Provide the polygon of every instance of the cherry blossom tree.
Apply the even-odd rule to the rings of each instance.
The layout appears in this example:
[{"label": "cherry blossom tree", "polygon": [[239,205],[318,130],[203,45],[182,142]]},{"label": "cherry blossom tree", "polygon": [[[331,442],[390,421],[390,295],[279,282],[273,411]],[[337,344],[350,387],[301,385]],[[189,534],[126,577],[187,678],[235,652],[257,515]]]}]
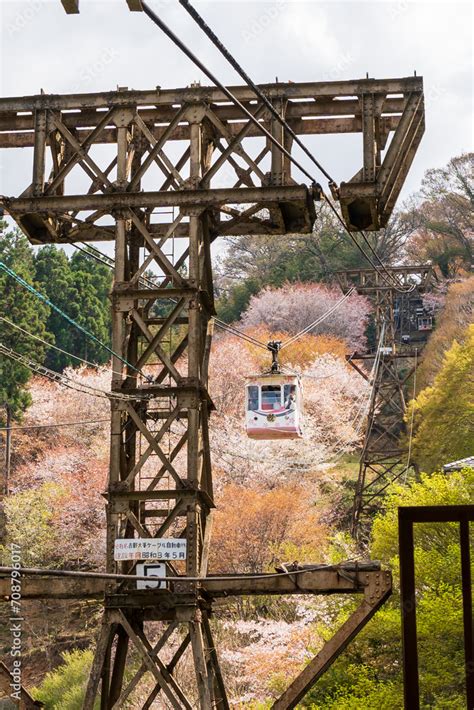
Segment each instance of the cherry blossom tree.
[{"label": "cherry blossom tree", "polygon": [[[319,284],[292,283],[277,289],[266,288],[251,298],[249,306],[242,318],[243,327],[265,327],[271,330],[294,334],[304,329],[325,313],[339,301],[343,295],[339,289]],[[365,331],[370,310],[370,305],[367,298],[353,294],[343,303],[325,320],[312,331],[313,334],[326,334],[345,339],[352,349],[362,348],[365,343]]]}]

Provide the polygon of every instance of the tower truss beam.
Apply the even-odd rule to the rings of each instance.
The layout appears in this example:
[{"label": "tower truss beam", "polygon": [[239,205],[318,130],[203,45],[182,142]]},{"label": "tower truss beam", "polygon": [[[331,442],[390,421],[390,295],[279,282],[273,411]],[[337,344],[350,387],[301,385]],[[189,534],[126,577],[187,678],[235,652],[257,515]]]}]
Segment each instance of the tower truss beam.
[{"label": "tower truss beam", "polygon": [[[416,467],[402,438],[406,432],[404,418],[406,406],[404,390],[407,382],[413,375],[419,362],[419,354],[424,341],[418,341],[415,348],[411,342],[404,344],[402,340],[401,326],[404,310],[409,310],[411,300],[420,300],[421,295],[429,286],[433,276],[432,268],[428,265],[388,267],[387,271],[397,277],[397,288],[388,285],[383,274],[372,268],[338,272],[341,285],[345,291],[355,286],[358,293],[368,296],[374,305],[374,321],[377,341],[384,332],[380,359],[373,380],[374,394],[371,400],[360,460],[358,477],[353,505],[351,529],[353,537],[363,539],[370,518],[379,508],[381,500],[391,485]],[[364,354],[354,353],[348,361],[355,370],[367,379],[366,374],[357,365],[357,361],[373,360],[376,356],[371,353]],[[400,285],[413,288],[410,293],[399,294]]]},{"label": "tower truss beam", "polygon": [[[216,88],[195,86],[184,89],[136,92],[125,89],[98,94],[46,95],[0,100],[0,147],[32,147],[31,171],[23,193],[0,201],[34,244],[110,240],[115,249],[112,307],[113,393],[124,398],[111,401],[110,467],[106,494],[106,572],[123,574],[125,579],[108,579],[102,586],[104,613],[84,708],[91,710],[100,693],[102,709],[109,710],[138,690],[146,673],[155,683],[142,708],[150,707],[158,695],[173,707],[227,708],[227,701],[209,619],[214,604],[232,594],[349,593],[364,591],[375,573],[386,579],[381,571],[367,570],[368,582],[361,585],[358,571],[324,570],[267,579],[225,579],[218,584],[206,579],[214,501],[208,421],[214,408],[208,389],[208,368],[214,308],[210,245],[219,235],[311,233],[320,187],[297,185],[291,171],[292,163]],[[407,164],[403,135],[422,114],[422,79],[415,77],[405,79],[262,85],[263,91],[299,135],[356,131],[365,136],[368,130],[381,147],[392,132],[401,148],[386,176],[390,199]],[[186,542],[185,559],[164,556],[167,577],[177,577],[162,594],[136,588],[137,561],[119,557],[125,541],[143,539],[148,546],[157,538]],[[380,172],[386,165],[364,139],[363,172],[339,188],[342,212],[356,200],[357,210],[371,214],[371,229],[389,214],[380,212]],[[231,90],[271,133],[283,136],[269,114],[246,86]],[[177,670],[183,656],[191,656],[195,674],[194,693],[181,685]],[[86,588],[60,580],[53,593],[71,596],[82,589],[88,597],[98,592],[97,581],[88,580]],[[131,680],[126,672],[132,653],[140,658],[140,669]],[[152,272],[154,287],[143,288],[143,276]],[[328,658],[336,658],[338,640]],[[413,112],[412,121],[405,119],[406,112]],[[349,228],[357,221],[353,211]],[[353,631],[340,638],[345,643]]]}]

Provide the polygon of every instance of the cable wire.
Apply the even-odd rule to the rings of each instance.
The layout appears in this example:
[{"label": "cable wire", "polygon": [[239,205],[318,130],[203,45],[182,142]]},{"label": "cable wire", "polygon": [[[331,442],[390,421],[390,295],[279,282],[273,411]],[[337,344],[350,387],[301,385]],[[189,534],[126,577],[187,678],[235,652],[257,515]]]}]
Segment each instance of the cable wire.
[{"label": "cable wire", "polygon": [[71,422],[40,425],[22,425],[10,427],[0,427],[0,431],[9,431],[32,430],[55,428],[67,427],[71,427],[96,424],[101,423],[110,422],[110,418],[105,419],[93,420]]},{"label": "cable wire", "polygon": [[106,350],[121,361],[127,366],[140,374],[149,381],[151,378],[133,365],[126,359],[121,356],[103,342],[92,333],[82,326],[69,316],[40,292],[27,282],[14,271],[0,260],[0,268],[8,275],[15,280],[22,286],[42,301],[59,314],[68,322]]},{"label": "cable wire", "polygon": [[[279,142],[232,93],[229,89],[218,80],[166,24],[153,11],[143,0],[142,6],[145,13],[181,50],[210,79],[259,129],[278,149],[316,185],[317,181]],[[285,120],[281,118],[272,105],[228,51],[198,13],[191,5],[188,0],[177,0],[192,17],[239,74],[261,99],[285,129],[298,143],[331,183],[335,184],[331,177],[311,154]],[[380,273],[378,269],[359,244],[347,227],[324,192],[322,194],[354,243],[374,269]],[[392,283],[396,283],[393,276],[387,269],[363,232],[358,230],[367,246],[379,263]],[[398,284],[393,287],[402,292],[407,292],[407,289],[402,289]]]},{"label": "cable wire", "polygon": [[[338,211],[328,196],[322,191],[321,195],[343,228],[355,245],[375,271],[388,283],[379,269],[348,228]],[[370,243],[365,234],[362,230],[357,230],[357,233],[361,235],[365,243],[379,263],[387,276],[390,280],[394,289],[400,293],[409,293],[413,291],[415,287],[415,285],[408,287],[400,287],[400,284],[396,278],[390,272]]]},{"label": "cable wire", "polygon": [[[98,369],[104,366],[94,363],[74,354],[64,350],[55,345],[28,331],[4,317],[0,315],[0,321],[4,321],[10,326],[18,330],[24,334],[59,352],[77,360],[88,366]],[[112,373],[121,376],[122,373],[113,370],[107,367]]]},{"label": "cable wire", "polygon": [[12,360],[18,362],[33,372],[42,376],[56,383],[85,394],[111,399],[117,399],[123,401],[131,401],[139,399],[149,399],[154,395],[128,395],[116,392],[108,392],[84,383],[79,382],[62,373],[58,373],[11,349],[0,343],[0,353]]},{"label": "cable wire", "polygon": [[356,288],[352,287],[337,303],[320,316],[312,323],[286,341],[281,345],[280,350],[290,345],[301,337],[306,334],[312,330],[318,325],[329,317],[333,313],[352,295]]},{"label": "cable wire", "polygon": [[272,115],[285,129],[292,138],[300,147],[309,158],[328,180],[330,184],[336,185],[336,182],[312,154],[306,146],[284,118],[278,112],[268,98],[254,82],[222,43],[212,30],[207,24],[204,19],[191,4],[188,0],[177,0],[198,25],[249,87],[253,90],[257,97],[261,100]]},{"label": "cable wire", "polygon": [[260,122],[232,93],[193,53],[173,31],[168,27],[164,21],[160,19],[148,5],[142,0],[142,8],[145,13],[167,36],[225,95],[235,106],[239,108],[280,151],[310,180],[312,184],[318,184],[315,179],[291,154]]}]

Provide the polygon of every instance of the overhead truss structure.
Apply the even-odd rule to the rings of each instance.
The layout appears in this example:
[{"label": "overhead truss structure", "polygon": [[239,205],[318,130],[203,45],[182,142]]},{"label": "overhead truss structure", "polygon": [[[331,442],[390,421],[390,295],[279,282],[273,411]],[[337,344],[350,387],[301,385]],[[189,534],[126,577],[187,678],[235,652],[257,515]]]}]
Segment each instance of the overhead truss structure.
[{"label": "overhead truss structure", "polygon": [[[354,537],[363,538],[368,523],[380,504],[380,499],[387,491],[390,485],[406,473],[408,469],[416,465],[410,457],[407,447],[401,440],[405,430],[404,418],[406,406],[404,390],[407,382],[413,375],[417,366],[423,342],[416,342],[416,349],[409,343],[402,345],[396,327],[395,304],[408,295],[400,297],[400,288],[414,287],[410,298],[421,295],[429,285],[432,275],[431,266],[416,266],[388,267],[387,273],[369,269],[346,271],[337,273],[345,291],[355,286],[358,293],[368,296],[374,306],[374,320],[377,343],[383,331],[379,362],[374,375],[373,395],[370,402],[365,435],[360,459],[359,472],[353,507],[351,529]],[[354,353],[348,361],[366,380],[367,375],[359,364],[375,359],[374,353]],[[390,276],[397,281],[391,286]]]},{"label": "overhead truss structure", "polygon": [[[100,690],[102,708],[120,707],[148,673],[154,678],[154,689],[142,707],[150,707],[160,692],[173,708],[227,708],[228,703],[209,622],[213,602],[205,592],[214,504],[209,441],[209,417],[214,407],[207,388],[211,335],[210,322],[214,312],[211,255],[212,240],[221,235],[311,233],[319,187],[300,185],[292,178],[291,162],[216,88],[194,86],[184,89],[133,91],[126,89],[98,94],[37,96],[0,99],[0,148],[32,148],[31,180],[21,195],[0,198],[3,206],[34,244],[112,241],[115,247],[115,274],[112,294],[114,370],[112,385],[110,469],[107,493],[107,572],[135,575],[136,562],[116,561],[114,552],[124,539],[178,538],[187,542],[186,561],[166,559],[167,576],[187,578],[169,583],[167,589],[137,590],[135,579],[108,582],[105,589],[103,621],[84,706],[90,710]],[[386,223],[422,132],[423,116],[422,78],[263,85],[263,91],[298,135],[361,133],[364,140],[363,167],[354,179],[334,189],[350,229],[359,226],[375,228]],[[338,636],[335,651],[314,664],[275,708],[292,707],[359,628],[359,621]],[[292,147],[283,129],[246,86],[236,86],[231,91],[289,152]],[[196,699],[189,698],[174,671],[189,647],[196,673]],[[390,591],[389,580],[375,584],[360,620]],[[123,682],[131,646],[143,663],[131,682]],[[173,641],[175,633],[181,634],[166,667],[161,655]],[[149,623],[162,622],[161,636],[152,644]],[[154,272],[155,288],[144,287],[143,274]],[[225,579],[221,584],[221,596],[232,593]],[[299,592],[318,593],[318,588],[296,586]]]},{"label": "overhead truss structure", "polygon": [[[196,86],[175,90],[127,91],[61,96],[43,94],[36,96],[0,99],[0,148],[33,147],[34,155],[32,182],[19,197],[3,198],[3,206],[20,224],[33,243],[114,240],[114,225],[107,218],[116,207],[116,192],[122,192],[121,206],[130,210],[184,209],[197,202],[207,209],[210,235],[278,234],[309,231],[314,217],[313,198],[319,193],[294,183],[289,159],[269,140],[261,137],[259,128],[236,106],[232,105],[219,89]],[[297,135],[360,133],[363,139],[362,167],[351,179],[332,187],[348,229],[378,229],[386,225],[424,130],[423,82],[421,76],[397,79],[261,85],[263,91]],[[289,152],[292,140],[249,87],[230,87],[232,93]],[[135,155],[140,165],[132,177],[121,184],[117,176],[117,156],[112,149],[120,131],[127,137],[127,176]],[[200,125],[203,163],[200,175],[190,176],[189,168],[192,125]],[[150,223],[150,232],[163,237],[167,229]],[[87,189],[78,189],[77,174],[89,181]],[[179,236],[186,236],[186,227],[178,222],[174,231]]]}]

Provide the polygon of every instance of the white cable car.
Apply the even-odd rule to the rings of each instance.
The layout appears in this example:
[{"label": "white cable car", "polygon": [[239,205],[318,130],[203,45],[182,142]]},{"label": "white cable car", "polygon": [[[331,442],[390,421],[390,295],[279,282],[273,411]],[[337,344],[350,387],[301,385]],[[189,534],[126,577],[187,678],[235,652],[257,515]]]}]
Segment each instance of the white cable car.
[{"label": "white cable car", "polygon": [[302,390],[300,379],[297,375],[288,375],[275,372],[270,374],[257,375],[251,378],[246,386],[246,427],[247,435],[251,438],[265,440],[301,438]]}]

